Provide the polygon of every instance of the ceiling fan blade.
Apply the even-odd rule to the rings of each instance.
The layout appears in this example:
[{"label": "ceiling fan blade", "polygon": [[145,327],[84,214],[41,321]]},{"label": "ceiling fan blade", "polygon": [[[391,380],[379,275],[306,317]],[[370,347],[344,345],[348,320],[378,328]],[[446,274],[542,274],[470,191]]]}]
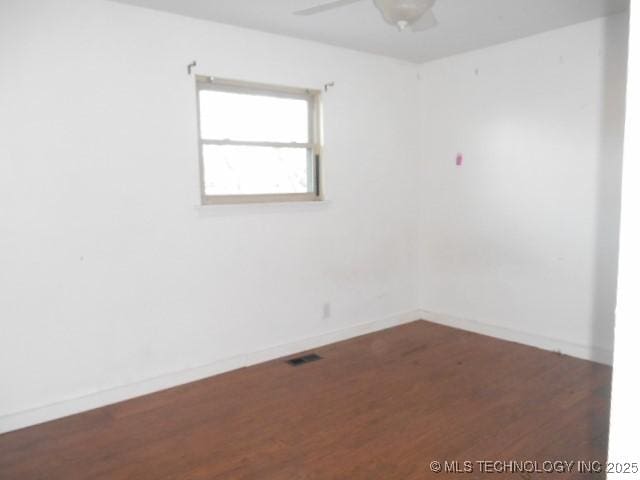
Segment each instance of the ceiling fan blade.
[{"label": "ceiling fan blade", "polygon": [[412,30],[415,32],[419,32],[428,30],[436,27],[439,23],[435,15],[432,10],[427,11],[421,18],[411,25]]},{"label": "ceiling fan blade", "polygon": [[332,9],[339,8],[345,6],[362,1],[363,0],[337,0],[331,2],[307,9],[294,12],[295,15],[303,16],[307,16],[316,14],[324,12]]}]

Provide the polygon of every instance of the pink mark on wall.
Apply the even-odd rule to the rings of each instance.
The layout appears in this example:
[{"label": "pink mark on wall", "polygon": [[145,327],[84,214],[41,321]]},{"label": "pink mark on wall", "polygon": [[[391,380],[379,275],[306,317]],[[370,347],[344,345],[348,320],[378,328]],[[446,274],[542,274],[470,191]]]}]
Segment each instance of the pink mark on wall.
[{"label": "pink mark on wall", "polygon": [[464,158],[462,153],[458,153],[456,157],[456,166],[462,166],[463,164]]}]

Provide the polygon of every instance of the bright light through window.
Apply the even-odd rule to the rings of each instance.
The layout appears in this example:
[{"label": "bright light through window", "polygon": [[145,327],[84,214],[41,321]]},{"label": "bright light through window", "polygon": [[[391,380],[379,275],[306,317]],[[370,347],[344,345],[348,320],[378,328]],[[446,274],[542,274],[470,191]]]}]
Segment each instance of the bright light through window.
[{"label": "bright light through window", "polygon": [[299,148],[283,148],[205,145],[203,149],[203,157],[205,177],[205,194],[210,195],[235,195],[305,193],[309,193],[309,183],[307,167],[307,151]]},{"label": "bright light through window", "polygon": [[217,91],[201,91],[200,97],[201,129],[202,139],[228,139],[242,141],[262,141],[307,143],[309,139],[309,110],[307,101],[300,99],[294,99],[233,93]]},{"label": "bright light through window", "polygon": [[213,80],[208,77],[198,77],[199,111],[203,203],[304,200],[316,200],[320,198],[318,133],[318,93],[304,90],[256,85],[236,82]]}]

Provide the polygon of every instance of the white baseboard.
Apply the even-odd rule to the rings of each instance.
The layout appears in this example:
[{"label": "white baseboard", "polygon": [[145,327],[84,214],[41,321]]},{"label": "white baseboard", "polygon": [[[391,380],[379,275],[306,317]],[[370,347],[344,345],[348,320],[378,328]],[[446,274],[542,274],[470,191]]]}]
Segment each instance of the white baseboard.
[{"label": "white baseboard", "polygon": [[0,416],[0,434],[68,416],[195,381],[222,373],[311,349],[421,319],[422,311],[415,310],[395,315],[384,319],[356,325],[310,337],[217,361],[210,364],[186,370],[171,373],[132,384],[124,385],[77,398],[73,398],[37,408]]},{"label": "white baseboard", "polygon": [[481,322],[423,310],[414,310],[379,320],[356,325],[310,337],[217,361],[210,364],[164,375],[139,382],[101,391],[85,396],[66,400],[37,408],[0,416],[0,434],[90,410],[205,378],[218,374],[311,349],[354,337],[422,319],[436,323],[551,351],[558,351],[567,355],[600,363],[612,365],[613,352],[599,347],[581,345],[497,326]]},{"label": "white baseboard", "polygon": [[566,355],[612,366],[613,360],[613,351],[594,346],[574,344],[566,341],[547,337],[497,326],[478,321],[456,317],[451,315],[431,312],[422,310],[422,319],[435,323],[506,340],[539,348],[545,350],[559,352]]}]

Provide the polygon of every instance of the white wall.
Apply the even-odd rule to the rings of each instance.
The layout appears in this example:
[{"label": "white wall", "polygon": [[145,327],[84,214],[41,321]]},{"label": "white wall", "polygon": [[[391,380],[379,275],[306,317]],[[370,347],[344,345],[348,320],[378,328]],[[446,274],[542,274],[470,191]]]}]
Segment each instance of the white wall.
[{"label": "white wall", "polygon": [[[600,361],[611,362],[616,283],[617,239],[624,112],[627,16],[620,15],[577,25],[498,46],[429,63],[421,68],[421,128],[423,165],[421,191],[421,302],[431,319]],[[455,167],[456,153],[464,154],[464,166]]]},{"label": "white wall", "polygon": [[[55,417],[310,345],[416,317],[417,291],[416,161],[417,151],[416,66],[393,60],[97,0],[0,0],[0,8],[0,422],[0,431]],[[325,163],[327,203],[317,204],[199,207],[194,78],[186,75],[186,65],[196,59],[198,73],[270,83],[318,88],[331,80],[337,84],[324,98],[326,149]],[[102,394],[37,410],[41,407],[107,390]],[[331,318],[323,318],[324,303],[331,304]],[[176,372],[171,375],[134,386],[139,382]]]},{"label": "white wall", "polygon": [[[640,243],[640,219],[638,215],[638,206],[640,202],[640,161],[640,138],[637,134],[640,129],[640,10],[636,2],[631,11],[629,65],[626,130],[624,160],[620,265],[618,303],[616,313],[615,346],[610,437],[608,458],[610,462],[638,462],[638,433],[640,429],[640,386],[637,381],[640,362],[640,350],[637,345],[640,334],[640,297],[637,292],[640,281],[640,253],[637,248]],[[624,479],[629,474],[621,473],[616,475],[609,475],[608,479]]]}]

